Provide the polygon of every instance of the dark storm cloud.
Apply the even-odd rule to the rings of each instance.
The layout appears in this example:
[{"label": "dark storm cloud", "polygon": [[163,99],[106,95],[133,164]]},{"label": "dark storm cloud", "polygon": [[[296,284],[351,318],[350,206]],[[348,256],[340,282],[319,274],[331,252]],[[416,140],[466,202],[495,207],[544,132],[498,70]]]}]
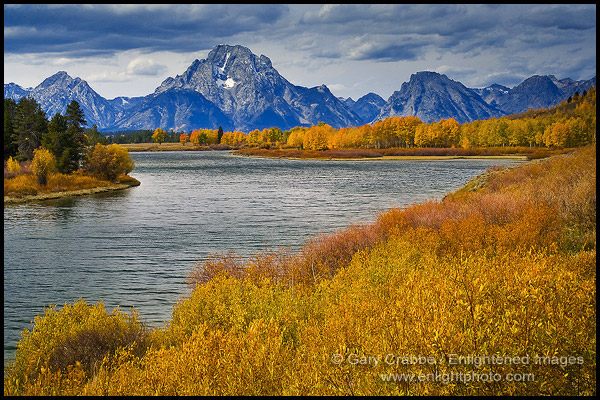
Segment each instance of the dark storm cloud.
[{"label": "dark storm cloud", "polygon": [[537,5],[524,14],[518,19],[524,24],[540,28],[555,28],[559,30],[587,30],[596,28],[596,24],[595,5],[593,10],[589,5]]},{"label": "dark storm cloud", "polygon": [[182,52],[211,48],[220,41],[239,34],[262,30],[276,22],[289,12],[287,6],[273,4],[261,5],[77,5],[4,5],[4,53],[65,52],[72,56],[84,56],[92,54],[110,53],[122,50],[141,49],[148,51],[170,50],[176,52]]},{"label": "dark storm cloud", "polygon": [[354,60],[402,61],[419,59],[428,49],[457,52],[479,52],[485,48],[502,48],[507,41],[522,45],[523,51],[533,43],[552,45],[565,40],[565,31],[569,32],[568,40],[580,40],[579,32],[589,36],[589,30],[595,31],[595,5],[529,5],[421,4],[415,5],[393,4],[352,4],[293,6],[293,13],[287,5],[270,4],[254,5],[211,4],[207,5],[4,5],[5,53],[35,53],[39,52],[64,53],[72,57],[84,57],[92,55],[108,55],[118,51],[128,50],[188,52],[209,49],[220,43],[234,44],[241,38],[260,38],[282,42],[300,35],[314,35],[325,39],[312,41],[311,51],[315,57],[332,59],[346,56]]},{"label": "dark storm cloud", "polygon": [[502,39],[497,35],[485,34],[496,29],[499,23],[497,19],[492,17],[494,9],[487,6],[455,5],[371,5],[367,4],[355,5],[326,5],[315,11],[308,11],[300,19],[300,25],[323,34],[354,35],[354,40],[348,40],[341,44],[349,58],[358,60],[393,61],[407,61],[420,59],[427,50],[437,48],[457,51],[461,48],[474,48],[481,44],[498,44]]},{"label": "dark storm cloud", "polygon": [[491,10],[488,6],[456,5],[416,5],[372,4],[347,5],[325,5],[320,10],[306,12],[300,19],[300,24],[346,33],[357,32],[383,33],[390,34],[422,34],[426,35],[435,34],[442,36],[455,35],[462,32],[490,28],[497,24],[497,19],[492,17]]},{"label": "dark storm cloud", "polygon": [[356,60],[398,61],[418,59],[422,52],[422,45],[414,42],[411,40],[400,40],[388,39],[386,40],[368,41],[361,45],[350,51],[350,58]]},{"label": "dark storm cloud", "polygon": [[[435,4],[404,5],[384,4],[347,4],[343,5],[326,5],[317,10],[306,11],[299,21],[305,28],[325,34],[360,35],[366,41],[365,33],[369,33],[371,42],[362,42],[365,51],[356,53],[353,58],[364,60],[393,61],[416,60],[429,49],[437,49],[459,53],[480,52],[486,49],[501,49],[510,41],[514,52],[530,52],[533,56],[536,52],[529,44],[537,42],[547,46],[560,44],[566,40],[578,40],[590,38],[590,31],[595,34],[595,5],[497,5],[453,4],[449,5]],[[567,30],[571,31],[568,36],[564,35]]]}]

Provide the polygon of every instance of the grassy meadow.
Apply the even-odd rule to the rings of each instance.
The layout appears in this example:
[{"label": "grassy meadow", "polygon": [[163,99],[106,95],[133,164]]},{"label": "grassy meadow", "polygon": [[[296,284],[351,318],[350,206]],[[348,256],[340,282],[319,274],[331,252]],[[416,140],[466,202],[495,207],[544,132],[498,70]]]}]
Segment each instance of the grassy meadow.
[{"label": "grassy meadow", "polygon": [[4,395],[596,395],[596,145],[514,167],[493,169],[472,183],[444,198],[382,213],[373,224],[353,225],[332,234],[314,236],[296,253],[286,249],[266,250],[245,259],[233,252],[219,253],[192,267],[187,278],[191,292],[174,306],[171,320],[162,328],[148,329],[135,310],[106,310],[103,304],[74,303],[45,309],[36,319],[33,330],[23,332],[14,363],[5,366]]}]

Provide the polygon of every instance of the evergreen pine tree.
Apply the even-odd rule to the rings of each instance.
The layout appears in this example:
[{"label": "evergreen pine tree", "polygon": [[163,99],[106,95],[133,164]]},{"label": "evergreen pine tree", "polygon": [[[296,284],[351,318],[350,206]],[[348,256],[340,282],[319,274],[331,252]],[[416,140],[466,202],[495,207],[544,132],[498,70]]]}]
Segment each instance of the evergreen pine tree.
[{"label": "evergreen pine tree", "polygon": [[44,111],[42,111],[40,104],[34,99],[30,97],[24,97],[19,100],[16,109],[14,123],[14,133],[16,137],[18,152],[20,158],[29,160],[33,159],[33,151],[39,147],[41,143],[43,135],[46,134],[48,122]]},{"label": "evergreen pine tree", "polygon": [[84,113],[81,109],[78,102],[74,100],[68,106],[65,115],[67,126],[67,132],[68,144],[64,149],[61,155],[56,157],[59,159],[57,161],[64,173],[69,173],[78,169],[81,161],[83,159],[86,142],[84,132],[85,132],[84,127],[87,123],[84,117]]},{"label": "evergreen pine tree", "polygon": [[222,126],[219,126],[218,131],[218,137],[217,144],[220,144],[222,139],[223,133],[224,133],[223,130]]},{"label": "evergreen pine tree", "polygon": [[8,98],[4,100],[4,160],[8,159],[9,157],[13,157],[17,155],[17,144],[14,126],[15,120],[17,103],[12,99]]}]

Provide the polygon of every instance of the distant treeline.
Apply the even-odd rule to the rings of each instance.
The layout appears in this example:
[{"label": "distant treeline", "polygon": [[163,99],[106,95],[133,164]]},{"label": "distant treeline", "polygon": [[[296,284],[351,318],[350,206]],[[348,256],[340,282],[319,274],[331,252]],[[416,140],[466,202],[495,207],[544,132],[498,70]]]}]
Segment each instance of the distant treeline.
[{"label": "distant treeline", "polygon": [[[148,143],[152,141],[153,130],[125,130],[127,131],[109,132],[103,132],[109,143],[125,144],[130,143]],[[179,142],[179,137],[183,132],[166,131],[165,139],[162,141],[169,143],[174,143]]]},{"label": "distant treeline", "polygon": [[[357,127],[349,127],[337,129],[323,122],[307,127],[300,126],[284,131],[276,127],[254,130],[248,133],[237,131],[220,133],[215,129],[196,129],[190,132],[165,132],[164,139],[160,142],[191,142],[198,145],[226,144],[232,147],[289,148],[308,150],[409,148],[415,147],[452,148],[494,147],[516,146],[561,148],[582,146],[596,141],[596,89],[592,87],[582,94],[576,93],[567,100],[551,108],[535,110],[531,109],[524,113],[460,124],[452,118],[424,124],[419,118],[413,116],[401,117],[391,117],[381,121]],[[109,140],[115,143],[140,143],[152,141],[155,131],[147,130],[111,133]]]},{"label": "distant treeline", "polygon": [[[283,134],[286,147],[310,150],[321,150],[351,148],[379,149],[398,147],[441,147],[445,148],[458,147],[466,148],[477,147],[522,146],[540,146],[560,148],[582,146],[596,141],[596,92],[594,86],[582,95],[577,94],[568,100],[552,108],[534,111],[530,110],[523,114],[470,122],[462,124],[451,118],[437,122],[423,123],[417,116],[395,117],[357,127],[335,129],[323,123],[309,127],[297,127]],[[252,133],[247,138],[248,144],[252,144]],[[278,144],[271,142],[263,142],[258,145]]]},{"label": "distant treeline", "polygon": [[[582,94],[577,93],[560,104],[547,109],[529,110],[524,113],[460,124],[452,118],[426,124],[415,116],[395,117],[357,127],[334,128],[322,122],[312,126],[300,126],[284,131],[276,127],[254,130],[247,133],[239,131],[225,132],[220,129],[196,129],[188,131],[169,131],[145,129],[102,133],[101,138],[95,125],[86,131],[86,136],[94,142],[125,144],[130,143],[148,143],[154,141],[169,143],[188,142],[198,145],[226,144],[234,148],[253,147],[266,148],[291,148],[309,150],[409,148],[415,147],[452,148],[495,147],[516,146],[561,148],[581,146],[596,142],[596,90],[593,86]],[[12,130],[6,126],[7,103],[5,99],[5,159],[15,151],[19,134],[15,134],[14,148],[7,148],[7,132]],[[21,129],[47,130],[47,120],[43,117],[35,117],[44,122],[40,129],[36,128],[35,118],[25,118],[29,124],[21,124]],[[21,132],[19,137],[39,136]],[[9,108],[16,111],[17,105],[14,101]],[[41,111],[38,104],[37,113]]]}]

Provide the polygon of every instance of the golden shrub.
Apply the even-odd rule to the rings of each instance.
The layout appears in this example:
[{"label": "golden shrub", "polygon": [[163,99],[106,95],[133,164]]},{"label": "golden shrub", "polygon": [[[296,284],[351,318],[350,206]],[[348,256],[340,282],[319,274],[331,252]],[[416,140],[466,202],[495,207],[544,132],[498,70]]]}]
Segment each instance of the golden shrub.
[{"label": "golden shrub", "polygon": [[[57,378],[64,387],[63,379],[69,379],[71,368],[83,371],[88,378],[97,372],[105,357],[109,357],[120,347],[131,346],[137,355],[141,355],[145,350],[145,328],[138,320],[135,311],[129,316],[117,308],[111,313],[106,312],[103,304],[89,305],[84,301],[80,300],[71,305],[66,304],[59,310],[54,306],[44,309],[44,315],[36,316],[33,331],[24,330],[23,337],[19,342],[14,363],[9,365],[10,376],[8,380],[12,394],[25,394],[32,390],[27,383],[39,382],[39,377],[45,374],[52,381]],[[65,391],[70,388],[66,384]]]},{"label": "golden shrub", "polygon": [[117,144],[104,145],[97,143],[86,161],[85,166],[86,170],[102,179],[111,181],[115,181],[119,174],[127,174],[133,170],[135,164],[126,148]]},{"label": "golden shrub", "polygon": [[16,160],[12,158],[12,155],[7,161],[7,168],[10,173],[15,174],[19,174],[21,171],[21,167],[20,163]]},{"label": "golden shrub", "polygon": [[31,167],[34,174],[37,178],[40,185],[46,185],[48,176],[51,173],[56,169],[56,160],[53,154],[48,150],[41,147],[34,150],[34,155]]}]

